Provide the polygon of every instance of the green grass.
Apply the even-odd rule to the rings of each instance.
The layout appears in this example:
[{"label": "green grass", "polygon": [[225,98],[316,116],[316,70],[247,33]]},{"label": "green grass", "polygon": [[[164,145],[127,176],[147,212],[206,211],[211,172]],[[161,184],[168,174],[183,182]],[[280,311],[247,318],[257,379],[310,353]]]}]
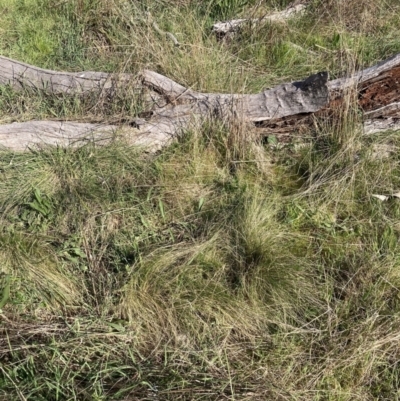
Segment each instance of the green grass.
[{"label": "green grass", "polygon": [[[400,206],[396,198],[383,203],[371,195],[397,192],[400,185],[398,132],[389,132],[362,137],[358,112],[349,103],[333,122],[318,121],[310,140],[281,147],[250,140],[245,129],[212,120],[154,156],[143,154],[119,140],[105,146],[89,144],[77,149],[46,148],[19,153],[0,149],[0,400],[317,400],[396,400],[400,398],[400,297]],[[308,15],[285,22],[246,29],[225,44],[217,41],[209,31],[213,21],[233,15],[259,15],[288,3],[283,1],[257,2],[130,1],[0,1],[0,47],[2,54],[47,68],[136,72],[149,67],[199,91],[250,92],[325,69],[334,77],[371,64],[399,51],[399,7],[396,1],[313,2]],[[16,93],[2,86],[0,100],[1,122],[54,118],[78,120],[130,118],[141,110],[140,98],[129,90],[115,99],[52,96],[33,91]],[[145,21],[148,10],[161,28],[172,32],[182,44],[178,49]]]}]

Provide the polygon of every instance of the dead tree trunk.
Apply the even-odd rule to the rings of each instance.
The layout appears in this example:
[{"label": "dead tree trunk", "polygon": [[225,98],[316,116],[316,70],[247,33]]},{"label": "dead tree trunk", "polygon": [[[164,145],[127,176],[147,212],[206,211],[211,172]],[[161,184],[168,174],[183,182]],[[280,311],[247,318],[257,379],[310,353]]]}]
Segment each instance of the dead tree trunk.
[{"label": "dead tree trunk", "polygon": [[33,144],[69,145],[80,144],[88,139],[106,141],[111,139],[117,131],[122,131],[131,144],[154,150],[166,145],[183,131],[211,117],[244,123],[261,136],[275,135],[280,140],[284,140],[296,134],[300,128],[312,126],[314,116],[330,110],[340,108],[349,90],[355,90],[357,105],[364,115],[364,131],[369,133],[391,129],[400,129],[400,53],[383,62],[347,77],[330,81],[326,72],[317,73],[302,81],[283,84],[257,94],[232,94],[200,93],[187,88],[166,77],[152,71],[144,71],[139,78],[128,74],[111,74],[91,72],[73,73],[58,72],[41,69],[0,56],[0,82],[16,89],[27,87],[36,88],[53,93],[81,94],[93,91],[118,90],[121,86],[134,85],[164,98],[162,106],[153,105],[145,114],[146,118],[134,119],[134,126],[124,127],[97,124],[93,125],[88,124],[52,122],[36,122],[17,123],[0,126],[0,145],[15,150],[22,150]]},{"label": "dead tree trunk", "polygon": [[135,82],[135,77],[129,74],[112,74],[100,72],[85,71],[76,73],[60,72],[43,69],[10,59],[6,57],[0,56],[0,84],[5,85],[9,85],[14,89],[19,90],[26,88],[44,90],[51,93],[80,94],[102,90],[114,90],[120,85],[126,85]]},{"label": "dead tree trunk", "polygon": [[222,22],[218,22],[213,25],[212,30],[216,35],[218,39],[230,38],[245,25],[258,26],[266,23],[281,22],[285,21],[297,15],[301,15],[305,12],[310,0],[296,0],[289,4],[284,10],[266,15],[260,18],[248,18],[234,19]]}]

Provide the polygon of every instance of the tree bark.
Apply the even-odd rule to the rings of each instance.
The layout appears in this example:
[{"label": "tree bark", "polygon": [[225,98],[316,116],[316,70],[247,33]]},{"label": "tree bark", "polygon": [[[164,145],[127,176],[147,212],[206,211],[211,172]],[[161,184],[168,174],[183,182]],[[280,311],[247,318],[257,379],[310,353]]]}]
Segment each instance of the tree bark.
[{"label": "tree bark", "polygon": [[97,72],[68,73],[45,70],[0,56],[0,82],[17,89],[28,87],[42,90],[52,93],[83,94],[98,91],[111,90],[116,91],[129,85],[133,85],[163,99],[162,105],[155,101],[149,107],[148,111],[127,126],[46,121],[37,122],[16,123],[0,126],[0,145],[14,150],[22,150],[29,146],[43,144],[66,146],[81,144],[89,140],[98,140],[105,143],[115,137],[116,133],[122,133],[132,145],[140,146],[150,151],[157,150],[174,140],[179,134],[193,126],[197,126],[209,118],[216,118],[235,123],[246,124],[249,129],[261,136],[275,135],[282,142],[302,133],[302,128],[312,128],[316,116],[322,116],[341,108],[349,91],[354,91],[355,105],[363,114],[364,133],[369,133],[400,128],[400,53],[374,66],[355,73],[350,76],[330,81],[326,72],[317,73],[302,81],[282,84],[272,89],[256,94],[234,94],[200,93],[187,88],[164,76],[146,69],[139,77],[128,74],[110,74]]}]

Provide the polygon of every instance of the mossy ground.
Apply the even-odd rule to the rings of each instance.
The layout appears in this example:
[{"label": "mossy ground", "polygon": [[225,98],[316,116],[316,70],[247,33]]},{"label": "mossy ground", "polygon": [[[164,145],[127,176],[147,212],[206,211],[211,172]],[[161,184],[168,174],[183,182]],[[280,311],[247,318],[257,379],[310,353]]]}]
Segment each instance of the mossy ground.
[{"label": "mossy ground", "polygon": [[[89,144],[78,149],[49,148],[19,153],[0,151],[0,400],[396,400],[400,398],[400,233],[398,200],[382,202],[371,195],[397,192],[400,185],[399,155],[400,139],[396,131],[362,137],[358,112],[350,105],[336,121],[321,124],[308,142],[281,147],[249,141],[243,129],[212,120],[155,156],[146,155],[120,141],[103,147]],[[400,51],[400,7],[397,1],[313,1],[307,14],[284,23],[246,29],[229,42],[219,43],[209,30],[214,21],[232,16],[260,15],[287,5],[288,1],[155,1],[139,2],[119,0],[0,0],[0,47],[2,55],[47,68],[72,71],[87,70],[137,72],[144,67],[154,69],[197,91],[256,92],[267,86],[306,77],[310,73],[328,69],[333,78],[370,65]],[[40,93],[15,93],[3,86],[0,99],[1,122],[51,118],[82,120],[132,116],[141,108],[137,100],[128,94],[107,104],[96,99],[51,96]],[[161,28],[172,32],[182,44],[178,48],[146,22],[148,10]]]}]

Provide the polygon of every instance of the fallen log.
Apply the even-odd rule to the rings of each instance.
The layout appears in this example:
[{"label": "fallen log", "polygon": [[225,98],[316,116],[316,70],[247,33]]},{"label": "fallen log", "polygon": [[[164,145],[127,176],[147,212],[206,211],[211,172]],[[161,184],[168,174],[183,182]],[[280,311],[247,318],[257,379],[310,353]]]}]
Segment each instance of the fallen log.
[{"label": "fallen log", "polygon": [[[30,87],[55,93],[79,94],[107,89],[118,90],[130,83],[158,97],[144,114],[133,120],[130,125],[125,126],[63,122],[36,122],[17,123],[0,126],[0,146],[16,150],[22,150],[34,144],[45,144],[65,146],[81,144],[88,140],[98,140],[104,143],[115,137],[116,133],[122,133],[132,145],[140,146],[153,151],[165,146],[190,127],[198,125],[208,118],[215,118],[231,122],[239,122],[260,136],[275,135],[278,140],[285,141],[313,126],[315,117],[341,107],[348,92],[355,91],[356,105],[363,113],[365,133],[369,133],[400,128],[400,53],[383,62],[347,77],[329,81],[328,72],[321,72],[313,75],[302,81],[282,84],[257,94],[233,94],[203,93],[191,90],[156,72],[145,70],[139,78],[128,74],[84,73],[68,73],[45,70],[9,59],[0,56],[0,82],[16,88]],[[162,104],[158,102],[159,98],[163,99]]]},{"label": "fallen log", "polygon": [[136,78],[130,74],[112,74],[100,72],[84,71],[75,73],[47,70],[1,56],[0,57],[0,85],[9,85],[15,90],[21,90],[26,88],[43,90],[50,93],[59,94],[86,94],[90,92],[104,90],[108,91],[118,89],[118,86],[127,85],[138,82]]},{"label": "fallen log", "polygon": [[285,9],[281,11],[268,14],[260,18],[249,18],[235,19],[227,21],[215,23],[212,28],[212,32],[215,33],[218,39],[222,39],[227,37],[231,37],[243,27],[247,24],[252,26],[257,25],[274,22],[280,22],[285,21],[297,15],[303,14],[306,10],[309,0],[298,0],[289,4]]},{"label": "fallen log", "polygon": [[[48,145],[56,145],[64,147],[71,146],[80,146],[92,139],[102,142],[109,143],[118,127],[110,125],[100,125],[84,123],[53,121],[28,121],[30,122],[15,123],[4,125],[0,125],[0,130],[1,146],[15,150],[24,150],[28,147],[45,144]],[[20,139],[23,138],[23,143]]]},{"label": "fallen log", "polygon": [[118,125],[57,121],[35,121],[22,122],[0,125],[0,148],[3,148],[15,151],[22,151],[32,148],[38,148],[48,146],[71,147],[77,147],[82,146],[90,142],[98,144],[105,145],[110,143],[117,138],[125,139],[129,144],[143,149],[147,151],[158,150],[171,139],[158,133],[152,134],[150,124],[148,129],[144,133],[137,129],[138,125],[133,122],[133,126],[128,125],[116,126]]}]

